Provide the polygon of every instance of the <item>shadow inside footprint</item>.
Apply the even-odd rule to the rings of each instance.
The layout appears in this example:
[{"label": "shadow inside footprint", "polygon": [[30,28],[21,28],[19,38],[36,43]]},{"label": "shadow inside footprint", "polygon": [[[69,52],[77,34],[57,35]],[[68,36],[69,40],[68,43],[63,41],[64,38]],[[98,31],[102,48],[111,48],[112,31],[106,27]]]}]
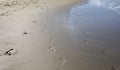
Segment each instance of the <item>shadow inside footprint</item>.
[{"label": "shadow inside footprint", "polygon": [[27,34],[28,34],[25,30],[23,33],[24,35]]},{"label": "shadow inside footprint", "polygon": [[49,50],[52,52],[56,52],[56,51],[55,47],[49,47]]},{"label": "shadow inside footprint", "polygon": [[108,56],[109,55],[107,51],[103,50],[102,52],[101,50],[101,56]]},{"label": "shadow inside footprint", "polygon": [[115,67],[113,66],[112,65],[111,70],[120,70],[120,66]]}]

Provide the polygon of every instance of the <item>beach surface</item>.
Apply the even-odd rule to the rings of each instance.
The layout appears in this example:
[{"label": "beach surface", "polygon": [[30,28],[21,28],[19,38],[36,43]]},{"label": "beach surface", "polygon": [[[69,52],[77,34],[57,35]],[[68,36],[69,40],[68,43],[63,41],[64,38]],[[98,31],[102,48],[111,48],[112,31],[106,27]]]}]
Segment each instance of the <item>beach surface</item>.
[{"label": "beach surface", "polygon": [[[120,35],[119,26],[114,26],[116,29],[111,29],[113,25],[111,23],[110,27],[105,26],[103,27],[104,24],[99,25],[95,24],[90,25],[89,22],[92,23],[92,21],[85,17],[80,17],[82,16],[77,9],[78,5],[80,7],[84,7],[84,4],[88,3],[87,2],[86,0],[0,0],[0,70],[120,70],[120,37],[117,37]],[[85,7],[89,12],[89,5],[87,8]],[[115,20],[116,20],[120,17],[116,16]],[[75,9],[78,11],[73,11],[73,9]],[[83,20],[89,20],[87,21],[81,21]],[[112,17],[109,19],[113,20]],[[102,29],[106,29],[107,30],[102,30]],[[102,28],[98,27],[101,26]],[[90,13],[89,16],[91,16]],[[97,18],[96,21],[98,21]],[[81,11],[83,10],[82,8]],[[117,25],[117,21],[116,24]]]}]

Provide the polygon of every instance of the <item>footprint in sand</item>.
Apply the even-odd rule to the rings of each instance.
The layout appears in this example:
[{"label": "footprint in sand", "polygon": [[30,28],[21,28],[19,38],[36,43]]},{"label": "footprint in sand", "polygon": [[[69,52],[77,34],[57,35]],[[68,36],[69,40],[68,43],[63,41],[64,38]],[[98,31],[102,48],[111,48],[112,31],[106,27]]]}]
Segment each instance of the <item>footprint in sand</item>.
[{"label": "footprint in sand", "polygon": [[60,57],[59,59],[58,57],[58,61],[61,66],[63,66],[66,62],[66,60],[65,59]]},{"label": "footprint in sand", "polygon": [[88,43],[88,40],[84,40],[85,43]]},{"label": "footprint in sand", "polygon": [[45,31],[46,30],[42,30],[40,31],[44,33]]},{"label": "footprint in sand", "polygon": [[8,11],[7,12],[1,13],[0,12],[0,16],[9,16],[10,14]]},{"label": "footprint in sand", "polygon": [[53,37],[51,36],[49,36],[49,41],[53,41]]},{"label": "footprint in sand", "polygon": [[17,51],[14,49],[11,49],[7,50],[4,54],[4,55],[8,55],[9,56],[17,54]]},{"label": "footprint in sand", "polygon": [[54,39],[52,36],[48,36],[50,42],[52,42]]},{"label": "footprint in sand", "polygon": [[85,33],[87,32],[82,32],[83,35],[87,34]]},{"label": "footprint in sand", "polygon": [[50,52],[52,53],[56,52],[56,51],[55,47],[49,47]]},{"label": "footprint in sand", "polygon": [[116,70],[116,68],[112,66],[111,69],[112,70]]},{"label": "footprint in sand", "polygon": [[120,70],[120,66],[115,67],[113,66],[112,65],[111,70]]},{"label": "footprint in sand", "polygon": [[41,32],[47,32],[47,25],[44,25],[42,30],[41,28]]},{"label": "footprint in sand", "polygon": [[101,52],[101,56],[109,56],[111,54],[107,53],[109,52],[104,50],[102,51]]},{"label": "footprint in sand", "polygon": [[85,39],[86,40],[83,40],[84,43],[88,45],[91,43],[89,41]]}]

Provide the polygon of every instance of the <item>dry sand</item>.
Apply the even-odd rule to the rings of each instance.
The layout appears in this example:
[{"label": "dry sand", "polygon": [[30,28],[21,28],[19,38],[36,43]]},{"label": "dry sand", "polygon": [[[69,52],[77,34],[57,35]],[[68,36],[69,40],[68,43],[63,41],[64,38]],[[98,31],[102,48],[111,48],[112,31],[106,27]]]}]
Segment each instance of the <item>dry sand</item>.
[{"label": "dry sand", "polygon": [[[63,24],[67,22],[65,20],[64,22],[66,15],[67,17],[70,10],[70,9],[73,5],[78,3],[80,4],[85,3],[85,0],[84,1],[76,0],[0,0],[0,70],[118,70],[111,64],[110,60],[106,61],[108,57],[105,57],[107,54],[106,50],[99,50],[95,48],[81,47],[79,47],[79,43],[77,43],[70,33],[69,29],[66,29],[66,26]],[[88,42],[84,39],[84,43]],[[85,34],[85,32],[82,33]],[[119,66],[120,65],[116,66],[119,67]]]}]

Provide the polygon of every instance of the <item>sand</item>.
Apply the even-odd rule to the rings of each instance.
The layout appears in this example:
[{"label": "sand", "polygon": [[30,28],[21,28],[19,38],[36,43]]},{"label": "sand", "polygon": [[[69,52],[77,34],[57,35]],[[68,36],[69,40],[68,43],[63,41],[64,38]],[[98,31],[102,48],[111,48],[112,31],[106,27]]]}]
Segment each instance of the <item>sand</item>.
[{"label": "sand", "polygon": [[[67,16],[68,18],[71,8],[75,5],[82,5],[88,1],[82,0],[0,0],[0,70],[119,70],[119,63],[118,58],[116,61],[116,57],[120,58],[119,53],[120,52],[112,53],[114,51],[109,50],[109,51],[104,48],[100,48],[94,47],[97,45],[95,44],[91,46],[93,47],[88,47],[89,41],[86,36],[86,35],[90,35],[82,30],[81,32],[83,36],[81,36],[85,38],[80,40],[82,41],[78,41],[77,37],[74,32],[69,29],[70,28],[74,28],[65,24],[66,23],[68,23]],[[98,41],[94,42],[97,43]],[[91,40],[94,41],[94,39]]]},{"label": "sand", "polygon": [[80,1],[74,0],[76,1],[64,0],[58,0],[60,1],[54,0],[0,0],[0,70],[61,70],[61,66],[63,66],[65,62],[66,64],[66,59],[54,53],[58,51],[57,50],[53,41],[54,40],[54,36],[53,35],[52,37],[50,32],[48,32],[47,26],[49,23],[50,22],[45,22],[49,19],[48,16],[50,16],[49,13],[55,11],[55,9],[61,7],[65,6],[69,6]]}]

